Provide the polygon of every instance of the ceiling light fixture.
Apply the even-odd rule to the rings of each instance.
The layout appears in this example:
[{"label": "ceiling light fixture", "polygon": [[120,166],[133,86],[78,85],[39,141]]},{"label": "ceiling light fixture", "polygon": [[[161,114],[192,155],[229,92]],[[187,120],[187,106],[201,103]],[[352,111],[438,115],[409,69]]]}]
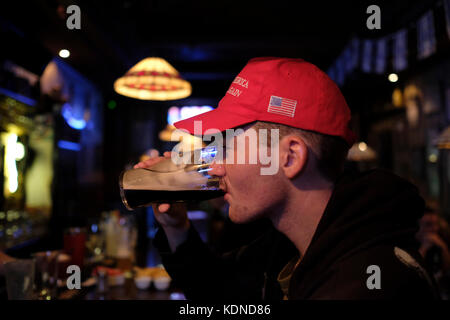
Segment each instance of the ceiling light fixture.
[{"label": "ceiling light fixture", "polygon": [[114,88],[117,93],[130,97],[143,100],[155,100],[162,101],[182,99],[189,96],[192,91],[191,86],[189,82],[181,78],[177,70],[164,59],[155,57],[150,57],[141,61],[134,66],[123,76],[115,81]]}]

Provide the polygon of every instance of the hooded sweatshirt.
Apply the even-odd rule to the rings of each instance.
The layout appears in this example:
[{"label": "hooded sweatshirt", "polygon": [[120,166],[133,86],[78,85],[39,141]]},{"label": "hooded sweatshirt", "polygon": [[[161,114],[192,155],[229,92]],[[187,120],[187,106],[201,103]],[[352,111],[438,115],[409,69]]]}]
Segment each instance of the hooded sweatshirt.
[{"label": "hooded sweatshirt", "polygon": [[[155,245],[159,248],[164,265],[178,287],[183,290],[188,299],[215,300],[245,300],[262,299],[266,300],[291,299],[431,299],[438,298],[435,283],[417,250],[418,246],[414,236],[418,230],[418,221],[424,212],[424,201],[419,195],[416,187],[405,180],[387,171],[376,169],[361,173],[346,170],[336,182],[334,189],[310,244],[298,263],[299,252],[287,238],[271,226],[263,235],[248,245],[221,256],[215,255],[200,239],[193,227],[189,230],[188,239],[172,253],[162,230],[156,236]],[[283,293],[278,280],[280,272],[290,266],[288,283]]]}]

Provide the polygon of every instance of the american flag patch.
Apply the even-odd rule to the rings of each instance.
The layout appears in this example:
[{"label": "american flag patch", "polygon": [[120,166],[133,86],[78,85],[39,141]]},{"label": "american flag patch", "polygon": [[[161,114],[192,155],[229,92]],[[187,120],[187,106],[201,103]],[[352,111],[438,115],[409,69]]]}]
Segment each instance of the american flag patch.
[{"label": "american flag patch", "polygon": [[275,96],[271,96],[267,112],[271,113],[278,114],[290,117],[294,117],[297,101],[295,100],[288,99]]}]

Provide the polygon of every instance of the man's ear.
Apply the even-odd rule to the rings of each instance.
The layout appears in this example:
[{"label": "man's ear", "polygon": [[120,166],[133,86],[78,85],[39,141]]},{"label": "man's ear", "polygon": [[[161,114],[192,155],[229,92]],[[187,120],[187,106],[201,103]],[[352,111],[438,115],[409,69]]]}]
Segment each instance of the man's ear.
[{"label": "man's ear", "polygon": [[280,167],[284,172],[287,178],[291,179],[298,175],[305,168],[307,161],[308,154],[308,150],[307,146],[301,138],[293,135],[283,137],[280,142]]}]

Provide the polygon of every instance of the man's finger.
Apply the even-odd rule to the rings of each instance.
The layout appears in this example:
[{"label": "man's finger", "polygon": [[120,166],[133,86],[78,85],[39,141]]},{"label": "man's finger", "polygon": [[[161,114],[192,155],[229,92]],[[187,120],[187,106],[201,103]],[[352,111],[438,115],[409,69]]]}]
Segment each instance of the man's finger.
[{"label": "man's finger", "polygon": [[134,166],[135,170],[137,168],[147,168],[165,159],[162,157],[158,157],[160,158],[154,158],[148,159],[144,161],[140,162]]}]

